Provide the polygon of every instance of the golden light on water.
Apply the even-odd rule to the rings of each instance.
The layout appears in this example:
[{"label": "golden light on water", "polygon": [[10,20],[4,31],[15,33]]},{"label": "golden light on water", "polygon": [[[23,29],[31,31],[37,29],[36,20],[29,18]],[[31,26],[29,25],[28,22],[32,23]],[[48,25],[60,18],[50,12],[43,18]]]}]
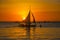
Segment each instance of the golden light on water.
[{"label": "golden light on water", "polygon": [[[0,33],[1,31],[0,36],[8,36],[6,37],[14,39],[19,38],[27,38],[26,34],[27,36],[25,28],[21,28],[17,27],[14,28],[14,27],[10,28],[0,28]],[[60,35],[57,34],[60,34],[60,28],[36,28],[35,31],[35,35],[38,35],[34,37],[39,38],[49,38],[47,39],[56,38],[60,38]],[[32,36],[30,36],[33,40],[34,35],[33,37],[33,28],[31,28],[30,32],[31,30],[30,35]],[[23,35],[24,35],[24,36],[23,37]]]}]

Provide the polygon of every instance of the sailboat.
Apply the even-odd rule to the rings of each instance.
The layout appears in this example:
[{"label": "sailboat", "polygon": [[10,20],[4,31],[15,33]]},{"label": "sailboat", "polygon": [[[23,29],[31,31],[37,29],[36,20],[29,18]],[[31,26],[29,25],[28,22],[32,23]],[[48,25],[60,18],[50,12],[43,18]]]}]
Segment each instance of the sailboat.
[{"label": "sailboat", "polygon": [[[31,13],[31,11],[29,11],[28,15],[25,20],[22,21],[23,22],[23,24],[20,24],[21,27],[26,27],[26,31],[27,31],[27,37],[28,37],[28,39],[30,39],[30,29],[31,27],[35,27],[33,29],[34,32],[35,32],[35,28],[36,28],[36,22],[35,22],[35,18],[34,15]],[[33,18],[33,23],[34,23],[34,25],[31,25],[31,21],[30,21],[30,15],[32,15],[32,18]],[[21,25],[22,25],[22,26]]]},{"label": "sailboat", "polygon": [[[28,16],[21,22],[23,23],[19,25],[22,27],[36,27],[35,17],[34,16],[31,12],[30,10],[28,14]],[[31,23],[30,18],[32,14],[33,21]],[[33,23],[35,24],[30,24]]]},{"label": "sailboat", "polygon": [[[27,36],[29,40],[30,38],[30,28],[33,27],[34,27],[34,30],[33,30],[35,34],[35,30],[36,24],[34,16],[31,12],[30,10],[29,13],[25,20],[24,21],[26,24]],[[33,19],[33,23],[35,23],[35,25],[31,25],[30,18],[30,13],[32,15]]]}]

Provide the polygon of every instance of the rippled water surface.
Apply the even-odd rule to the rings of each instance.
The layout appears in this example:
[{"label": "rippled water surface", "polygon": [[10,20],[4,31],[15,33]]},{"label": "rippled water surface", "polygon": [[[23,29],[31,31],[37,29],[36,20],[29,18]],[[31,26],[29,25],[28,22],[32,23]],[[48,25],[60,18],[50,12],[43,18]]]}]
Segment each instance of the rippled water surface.
[{"label": "rippled water surface", "polygon": [[[30,30],[30,40],[60,40],[60,28],[44,28],[36,27],[35,32],[34,32],[32,27]],[[27,32],[26,28],[18,27],[12,27],[8,28],[0,28],[0,39],[2,40],[6,40],[4,39],[9,40],[29,40],[27,36]]]}]

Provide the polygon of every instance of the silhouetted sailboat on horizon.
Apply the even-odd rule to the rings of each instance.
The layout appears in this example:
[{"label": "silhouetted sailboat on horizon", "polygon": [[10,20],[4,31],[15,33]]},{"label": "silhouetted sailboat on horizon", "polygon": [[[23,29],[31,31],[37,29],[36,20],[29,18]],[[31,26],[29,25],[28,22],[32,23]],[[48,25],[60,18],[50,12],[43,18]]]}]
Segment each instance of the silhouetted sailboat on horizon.
[{"label": "silhouetted sailboat on horizon", "polygon": [[[34,26],[33,31],[35,31],[36,24],[34,16],[31,12],[30,10],[28,14],[28,15],[25,20],[22,21],[26,23],[25,27],[26,25],[27,34],[27,36],[30,40],[30,27],[32,26],[33,28]],[[35,25],[31,25],[30,16],[30,13],[32,15],[33,19],[33,23],[35,23]]]},{"label": "silhouetted sailboat on horizon", "polygon": [[[27,35],[28,39],[30,39],[30,28],[33,27],[33,32],[34,36],[35,34],[36,23],[35,18],[32,12],[30,11],[32,10],[29,10],[28,15],[22,22],[24,24],[20,24],[21,28],[22,27],[26,27]],[[31,20],[30,16],[31,18],[31,16],[32,14],[33,21],[31,22],[30,18]],[[33,24],[35,25],[32,24],[31,26],[31,23],[35,23]],[[21,26],[21,25],[22,25],[23,26]]]}]

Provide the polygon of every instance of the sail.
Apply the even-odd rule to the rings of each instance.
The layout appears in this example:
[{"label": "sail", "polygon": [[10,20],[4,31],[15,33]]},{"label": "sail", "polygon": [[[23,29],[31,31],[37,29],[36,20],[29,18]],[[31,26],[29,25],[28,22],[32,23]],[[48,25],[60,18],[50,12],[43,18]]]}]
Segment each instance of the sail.
[{"label": "sail", "polygon": [[33,21],[35,24],[35,19],[33,14],[29,11],[28,15],[24,21],[23,19],[23,22],[30,23],[30,21],[31,23],[30,18],[32,14]]},{"label": "sail", "polygon": [[30,22],[30,11],[29,13],[25,20],[22,21],[27,23]]}]

